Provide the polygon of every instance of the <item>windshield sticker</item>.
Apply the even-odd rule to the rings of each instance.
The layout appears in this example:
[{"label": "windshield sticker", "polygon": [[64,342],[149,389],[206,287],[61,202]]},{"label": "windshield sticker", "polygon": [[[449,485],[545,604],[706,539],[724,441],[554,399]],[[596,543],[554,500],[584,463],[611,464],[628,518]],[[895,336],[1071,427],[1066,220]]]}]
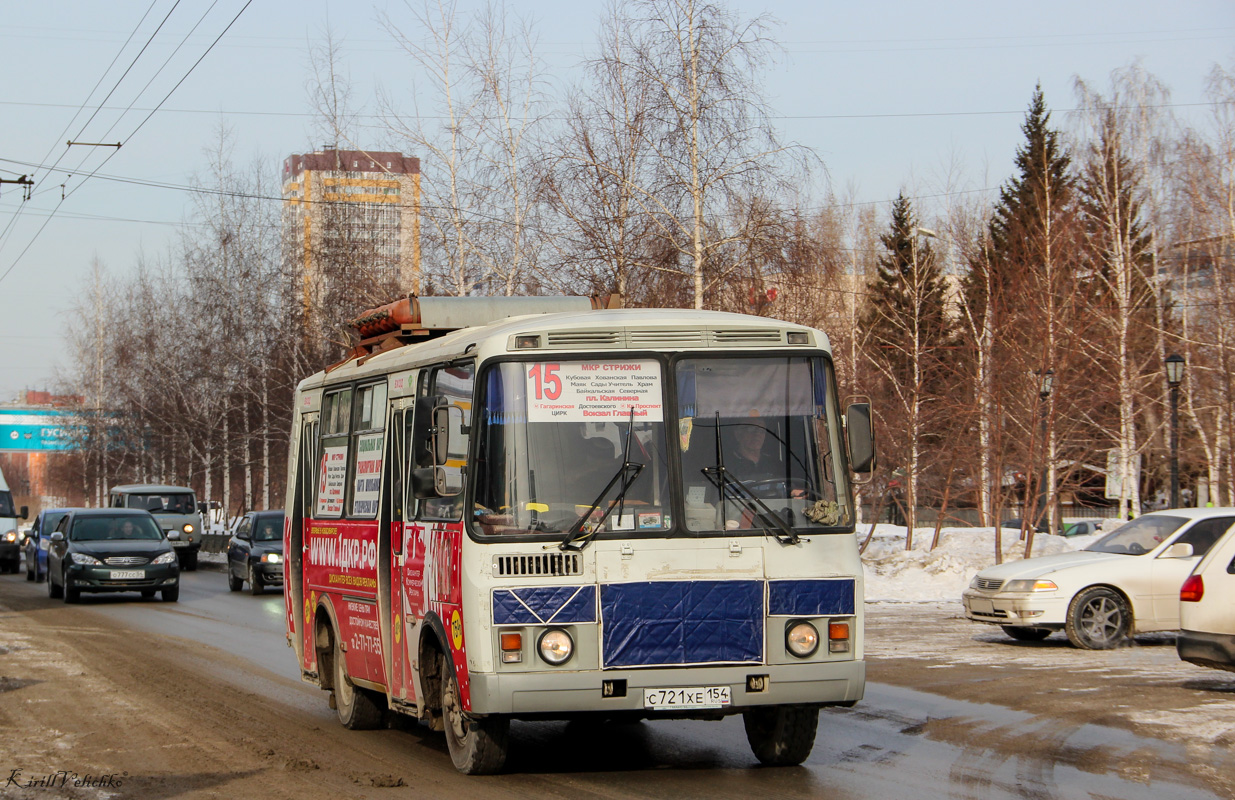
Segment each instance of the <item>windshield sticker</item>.
[{"label": "windshield sticker", "polygon": [[647,422],[663,422],[660,365],[656,360],[640,361],[565,363],[534,363],[525,365],[526,388],[529,422],[628,420],[632,413],[636,420]]},{"label": "windshield sticker", "polygon": [[357,436],[356,466],[353,493],[353,514],[359,516],[373,516],[377,514],[380,495],[380,479],[383,456],[383,433],[376,433]]},{"label": "windshield sticker", "polygon": [[316,514],[320,517],[338,517],[342,515],[345,490],[347,445],[335,447],[325,447],[319,472],[319,481]]}]

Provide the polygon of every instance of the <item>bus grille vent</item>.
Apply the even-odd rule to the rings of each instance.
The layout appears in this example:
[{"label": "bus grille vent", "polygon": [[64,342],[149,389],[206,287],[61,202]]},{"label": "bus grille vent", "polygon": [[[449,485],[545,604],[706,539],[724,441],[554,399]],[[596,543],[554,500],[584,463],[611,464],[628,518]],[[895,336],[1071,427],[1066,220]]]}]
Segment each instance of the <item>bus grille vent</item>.
[{"label": "bus grille vent", "polygon": [[568,349],[584,347],[619,347],[623,345],[623,337],[621,331],[562,331],[547,333],[547,348]]},{"label": "bus grille vent", "polygon": [[761,344],[778,345],[784,343],[784,337],[780,329],[736,329],[726,330],[711,330],[711,337],[714,344],[721,345],[752,344]]},{"label": "bus grille vent", "polygon": [[683,346],[697,345],[702,347],[705,343],[704,334],[698,330],[630,330],[628,334],[630,347]]},{"label": "bus grille vent", "polygon": [[498,576],[511,577],[525,576],[532,577],[582,575],[582,563],[579,554],[571,553],[545,553],[547,554],[494,556],[495,571]]}]

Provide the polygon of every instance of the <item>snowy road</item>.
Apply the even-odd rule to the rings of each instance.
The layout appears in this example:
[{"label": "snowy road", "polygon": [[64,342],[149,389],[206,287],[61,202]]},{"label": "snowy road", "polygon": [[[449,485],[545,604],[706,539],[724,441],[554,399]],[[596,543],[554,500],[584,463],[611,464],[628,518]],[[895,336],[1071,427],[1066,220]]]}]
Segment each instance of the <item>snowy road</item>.
[{"label": "snowy road", "polygon": [[[186,573],[180,604],[98,597],[71,608],[46,599],[44,588],[12,575],[0,579],[0,675],[0,728],[0,766],[32,773],[64,766],[68,752],[81,768],[129,771],[134,796],[224,797],[242,793],[305,798],[341,793],[371,797],[444,796],[539,797],[875,798],[929,796],[964,798],[1234,798],[1235,679],[1180,664],[1162,637],[1116,653],[1081,653],[1053,639],[1035,648],[1006,643],[1001,634],[960,621],[947,604],[878,604],[869,608],[870,678],[866,699],[855,708],[824,713],[815,750],[802,769],[760,769],[747,748],[740,718],[719,722],[656,722],[627,725],[524,723],[514,725],[509,773],[492,780],[455,774],[441,736],[416,725],[367,733],[345,731],[334,722],[323,692],[299,682],[294,658],[282,639],[282,597],[229,593],[220,572]],[[177,740],[191,743],[193,771],[168,755]],[[1186,733],[1174,717],[1199,720]],[[47,797],[7,789],[2,797]]]}]

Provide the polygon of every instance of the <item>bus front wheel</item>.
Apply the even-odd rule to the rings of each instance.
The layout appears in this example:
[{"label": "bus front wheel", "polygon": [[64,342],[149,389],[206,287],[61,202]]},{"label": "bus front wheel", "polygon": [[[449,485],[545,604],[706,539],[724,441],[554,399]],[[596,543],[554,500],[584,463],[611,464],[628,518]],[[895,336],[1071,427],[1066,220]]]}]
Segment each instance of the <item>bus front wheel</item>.
[{"label": "bus front wheel", "polygon": [[813,748],[818,724],[818,708],[782,705],[749,708],[742,713],[748,742],[754,754],[761,763],[768,766],[788,766],[801,764],[809,755]]},{"label": "bus front wheel", "polygon": [[456,769],[465,774],[492,774],[500,771],[506,761],[509,727],[509,718],[491,716],[478,719],[469,718],[464,714],[456,676],[449,656],[443,654],[439,663],[443,720],[449,753]]}]

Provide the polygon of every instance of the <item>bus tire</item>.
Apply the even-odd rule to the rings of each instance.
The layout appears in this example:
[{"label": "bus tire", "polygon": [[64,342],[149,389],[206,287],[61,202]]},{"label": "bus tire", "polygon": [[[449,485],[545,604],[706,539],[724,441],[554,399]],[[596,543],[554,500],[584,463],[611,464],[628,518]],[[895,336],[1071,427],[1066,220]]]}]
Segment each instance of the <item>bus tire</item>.
[{"label": "bus tire", "polygon": [[441,654],[439,664],[441,688],[442,716],[448,748],[453,764],[460,773],[472,775],[498,773],[504,766],[508,750],[509,718],[502,716],[489,716],[476,719],[464,715],[457,679],[449,655]]},{"label": "bus tire", "polygon": [[345,656],[337,635],[333,639],[332,665],[333,669],[333,692],[336,712],[341,725],[351,730],[370,730],[379,727],[382,720],[382,712],[367,691],[353,685],[348,677]]},{"label": "bus tire", "polygon": [[776,705],[750,708],[743,711],[744,725],[749,745],[757,759],[763,764],[769,766],[791,766],[801,764],[810,754],[813,748],[818,724],[818,708],[787,705]]},{"label": "bus tire", "polygon": [[190,551],[184,552],[181,562],[181,568],[185,571],[196,571],[198,564],[198,553],[195,549]]}]

